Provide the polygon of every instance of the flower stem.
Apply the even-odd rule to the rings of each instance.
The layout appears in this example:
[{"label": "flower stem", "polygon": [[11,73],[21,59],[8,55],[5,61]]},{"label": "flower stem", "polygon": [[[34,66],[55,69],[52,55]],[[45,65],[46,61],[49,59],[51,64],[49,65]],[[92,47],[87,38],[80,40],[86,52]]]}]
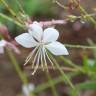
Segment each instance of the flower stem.
[{"label": "flower stem", "polygon": [[51,90],[52,88],[53,96],[58,96],[57,92],[56,91],[55,87],[53,83],[54,83],[50,75],[49,76],[49,72],[46,71],[46,74],[50,84]]},{"label": "flower stem", "polygon": [[70,60],[62,56],[60,56],[60,60],[61,59],[68,64],[73,67],[84,73],[84,70],[80,67],[75,64]]},{"label": "flower stem", "polygon": [[2,13],[0,13],[0,17],[4,18],[5,19],[10,21],[11,22],[12,22],[21,27],[24,28],[24,25],[23,25],[17,21],[7,16]]},{"label": "flower stem", "polygon": [[17,15],[14,11],[14,9],[13,11],[11,7],[10,9],[10,7],[5,0],[1,0],[1,1],[5,6],[7,9],[11,14],[14,18],[15,19],[22,24],[23,24],[22,20],[21,19],[17,17]]},{"label": "flower stem", "polygon": [[[20,69],[19,65],[16,60],[14,55],[10,49],[9,48],[5,48],[7,49],[7,52],[14,67],[20,78],[24,85],[27,85],[28,83],[27,77],[24,72]],[[35,96],[31,91],[29,96]]]},{"label": "flower stem", "polygon": [[1,0],[1,1],[9,11],[15,18],[16,16],[16,14],[5,1],[6,0]]},{"label": "flower stem", "polygon": [[23,83],[24,84],[28,84],[28,81],[24,73],[23,74],[23,70],[22,72],[21,70],[18,63],[17,62],[14,55],[10,49],[9,48],[5,48],[7,49],[7,52],[14,67],[19,76]]},{"label": "flower stem", "polygon": [[69,9],[67,7],[63,5],[59,2],[57,0],[53,0],[53,3],[55,3],[62,8],[66,10],[67,9]]},{"label": "flower stem", "polygon": [[[81,11],[81,12],[86,15],[83,16],[85,19],[89,19],[96,27],[96,20],[93,18],[91,17],[96,14],[92,14],[92,16],[87,13],[84,8],[80,5],[78,7]],[[62,5],[59,1],[55,0],[53,0],[54,2],[55,3],[59,6],[64,9],[68,9],[66,6]],[[79,3],[75,0],[72,1],[77,4]],[[77,17],[79,16],[77,16],[75,19],[77,18],[82,18],[82,16]]]},{"label": "flower stem", "polygon": [[61,68],[53,56],[48,52],[48,53],[50,57],[54,62],[56,66],[60,72],[64,79],[64,82],[66,80],[69,84],[72,89],[75,89],[74,85],[72,83],[63,70],[61,70]]},{"label": "flower stem", "polygon": [[90,46],[78,45],[74,45],[68,44],[64,44],[64,46],[71,48],[76,48],[89,49],[96,49],[96,46]]},{"label": "flower stem", "polygon": [[[87,17],[96,27],[96,21],[94,20],[95,19],[90,16],[88,14],[85,10],[80,4],[79,7],[79,8],[83,14],[87,15]],[[77,1],[76,0],[72,0],[76,3],[77,5]]]},{"label": "flower stem", "polygon": [[[78,72],[78,69],[69,67],[64,67],[66,66],[63,67],[62,65],[61,69],[65,71],[66,71],[70,72],[68,71],[73,72]],[[58,68],[54,66],[54,69],[53,66],[48,66],[48,70],[56,70],[54,71],[58,70]],[[29,65],[28,67],[25,68],[29,70],[35,69],[33,68],[35,67],[31,68]],[[42,66],[39,66],[38,69],[41,70],[42,70]],[[45,71],[46,68],[47,67],[43,67]]]},{"label": "flower stem", "polygon": [[25,12],[23,9],[23,7],[20,1],[21,0],[17,1],[19,0],[15,0],[19,8],[22,13],[26,13]]}]

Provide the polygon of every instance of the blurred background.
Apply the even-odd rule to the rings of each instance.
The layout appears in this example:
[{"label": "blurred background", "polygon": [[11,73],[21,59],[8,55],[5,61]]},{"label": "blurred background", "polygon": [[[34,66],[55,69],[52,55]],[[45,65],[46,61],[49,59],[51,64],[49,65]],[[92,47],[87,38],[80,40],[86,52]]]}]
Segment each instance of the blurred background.
[{"label": "blurred background", "polygon": [[[58,70],[49,70],[49,75],[44,72],[40,70],[33,76],[31,76],[31,69],[28,67],[24,67],[23,65],[27,55],[29,54],[30,50],[27,50],[19,46],[19,48],[21,51],[21,55],[16,55],[15,53],[16,58],[19,63],[21,68],[27,75],[28,81],[32,83],[33,84],[35,88],[34,88],[36,96],[74,96],[76,95],[72,95],[71,91],[69,91],[69,86],[68,86],[65,81],[65,84]],[[52,0],[18,0],[19,2],[23,7],[24,12],[28,15],[29,15],[32,21],[36,20],[37,21],[48,21],[54,19],[61,20],[66,19],[67,14],[68,15],[72,15],[81,16],[82,12],[77,8],[73,10],[69,11],[71,12],[65,10],[59,6],[55,3],[52,2]],[[56,27],[60,32],[60,34],[59,41],[66,44],[88,45],[93,44],[96,42],[96,29],[94,25],[90,20],[84,20],[82,23],[82,19],[77,19],[73,21],[69,20],[66,24],[62,25],[57,25]],[[21,96],[22,91],[22,83],[9,59],[7,52],[4,53],[6,54],[1,55],[0,53],[0,96]],[[66,57],[76,64],[85,67],[87,66],[87,72],[92,71],[96,72],[96,65],[95,54],[96,56],[95,50],[86,49],[81,49],[69,48],[69,51],[70,55]],[[96,76],[90,74],[90,76],[79,72],[78,74],[73,74],[71,78],[69,75],[74,85],[80,83],[80,84],[85,82],[85,83],[91,80],[93,80],[95,83],[87,83],[90,85],[85,84],[85,86],[81,86],[79,92],[78,96],[96,96],[96,80]],[[7,26],[11,36],[13,38],[25,31],[25,30],[17,26],[13,23],[8,21],[1,17],[0,18],[0,22],[1,22]],[[82,5],[84,9],[89,13],[87,14],[96,14],[96,0],[80,0],[80,5]],[[20,8],[18,7],[19,3],[15,0],[6,0],[6,1],[10,6],[17,14],[18,17],[19,15]],[[6,15],[11,17],[11,16],[8,11],[2,3],[1,1],[0,4],[0,13],[2,13]],[[57,0],[63,5],[67,5],[68,1],[72,1],[70,0]],[[59,66],[65,65],[63,61],[60,61],[62,65]],[[96,20],[96,15],[94,15],[94,19]],[[51,84],[55,82],[57,82],[55,84],[51,85]],[[91,43],[89,42],[92,41]]]}]

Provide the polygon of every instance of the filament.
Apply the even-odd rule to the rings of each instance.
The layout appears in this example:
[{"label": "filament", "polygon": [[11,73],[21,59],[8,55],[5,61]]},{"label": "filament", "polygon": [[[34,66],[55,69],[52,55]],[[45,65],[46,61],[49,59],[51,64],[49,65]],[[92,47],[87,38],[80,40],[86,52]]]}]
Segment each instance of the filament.
[{"label": "filament", "polygon": [[[32,73],[33,76],[37,70],[39,66],[40,56],[40,51],[38,51],[38,58],[36,55],[37,59],[37,60],[35,68],[33,72]],[[40,49],[41,48],[37,49],[40,50]]]},{"label": "filament", "polygon": [[46,49],[45,48],[45,53],[47,57],[53,68],[54,70],[54,65],[51,59],[47,53]]},{"label": "filament", "polygon": [[40,45],[37,51],[35,56],[34,57],[32,64],[32,68],[33,70],[37,57],[40,50]]},{"label": "filament", "polygon": [[46,60],[45,49],[43,45],[43,53],[45,66],[48,72],[48,68]]},{"label": "filament", "polygon": [[25,65],[29,62],[31,58],[34,54],[36,51],[38,47],[38,45],[27,57],[25,61],[25,64],[23,65]]},{"label": "filament", "polygon": [[44,66],[43,63],[44,65],[43,60],[43,55],[42,57],[43,54],[42,49],[41,47],[40,54],[41,56],[40,57],[42,70],[44,71]]}]

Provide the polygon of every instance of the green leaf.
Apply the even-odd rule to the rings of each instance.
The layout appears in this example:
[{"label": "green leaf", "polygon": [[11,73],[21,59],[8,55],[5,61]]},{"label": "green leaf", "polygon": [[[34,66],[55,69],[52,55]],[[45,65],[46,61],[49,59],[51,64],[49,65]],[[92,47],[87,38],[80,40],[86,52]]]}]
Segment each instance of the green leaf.
[{"label": "green leaf", "polygon": [[96,90],[96,81],[90,81],[82,83],[76,85],[76,88],[80,90],[87,90],[91,89],[92,90]]},{"label": "green leaf", "polygon": [[83,58],[83,67],[86,72],[88,72],[89,68],[88,61],[88,59],[87,55],[84,55]]}]

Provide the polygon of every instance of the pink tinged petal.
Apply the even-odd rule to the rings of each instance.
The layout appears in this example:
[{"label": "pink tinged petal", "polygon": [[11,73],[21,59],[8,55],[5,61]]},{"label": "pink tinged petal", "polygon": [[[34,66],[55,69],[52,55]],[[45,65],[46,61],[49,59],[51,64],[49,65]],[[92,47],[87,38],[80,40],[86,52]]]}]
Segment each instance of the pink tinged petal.
[{"label": "pink tinged petal", "polygon": [[52,28],[48,28],[44,30],[43,41],[43,42],[47,42],[45,43],[55,41],[58,39],[59,35],[59,33],[56,29]]},{"label": "pink tinged petal", "polygon": [[20,51],[13,43],[7,42],[8,47],[12,49],[16,54],[20,54],[21,52]]},{"label": "pink tinged petal", "polygon": [[19,49],[15,46],[13,46],[13,50],[16,54],[20,55],[21,53]]},{"label": "pink tinged petal", "polygon": [[29,25],[29,31],[28,29],[29,32],[36,40],[41,41],[43,33],[43,29],[38,22],[33,22],[33,23]]},{"label": "pink tinged petal", "polygon": [[7,42],[5,40],[1,40],[0,43],[0,54],[3,54],[4,52],[4,47],[6,46]]},{"label": "pink tinged petal", "polygon": [[1,47],[0,45],[0,54],[4,54],[4,47]]},{"label": "pink tinged petal", "polygon": [[32,37],[29,33],[24,33],[20,35],[15,38],[15,39],[17,42],[18,43],[24,47],[27,48],[29,48],[37,46],[38,44]]},{"label": "pink tinged petal", "polygon": [[5,40],[1,40],[0,43],[0,47],[5,47],[7,43]]},{"label": "pink tinged petal", "polygon": [[68,55],[69,54],[67,50],[64,45],[59,42],[55,41],[57,42],[53,42],[47,45],[46,46],[47,49],[54,55]]}]

